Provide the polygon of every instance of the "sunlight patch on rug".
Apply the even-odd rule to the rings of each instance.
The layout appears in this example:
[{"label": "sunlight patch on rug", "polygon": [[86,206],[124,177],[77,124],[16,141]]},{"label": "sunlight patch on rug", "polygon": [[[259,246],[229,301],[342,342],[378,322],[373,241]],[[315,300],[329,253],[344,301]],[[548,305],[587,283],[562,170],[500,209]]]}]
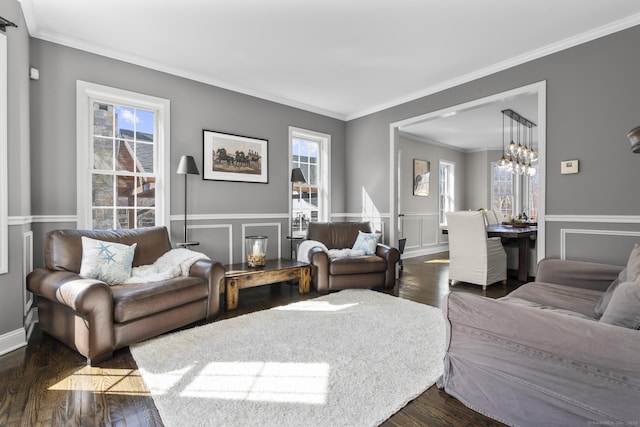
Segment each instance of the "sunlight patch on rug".
[{"label": "sunlight patch on rug", "polygon": [[443,369],[445,334],[444,320],[439,309],[382,293],[368,290],[345,290],[318,298],[220,321],[166,335],[131,346],[131,353],[167,427],[188,425],[219,426],[311,426],[320,425],[377,426],[435,383]]}]

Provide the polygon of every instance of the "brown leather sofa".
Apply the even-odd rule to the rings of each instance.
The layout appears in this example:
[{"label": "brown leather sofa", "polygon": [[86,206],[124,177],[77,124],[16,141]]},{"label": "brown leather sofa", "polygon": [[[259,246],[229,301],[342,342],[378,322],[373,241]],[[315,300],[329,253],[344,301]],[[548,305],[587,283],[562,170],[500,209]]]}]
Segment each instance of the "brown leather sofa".
[{"label": "brown leather sofa", "polygon": [[131,245],[137,243],[132,267],[151,264],[172,248],[166,227],[151,227],[131,230],[58,230],[47,233],[45,240],[45,268],[36,269],[27,276],[27,288],[37,296],[40,329],[73,348],[86,357],[88,364],[95,364],[110,358],[115,350],[203,319],[213,319],[220,311],[220,281],[224,279],[225,271],[220,263],[207,260],[198,260],[191,267],[188,275],[157,282],[115,285],[110,286],[99,280],[85,278],[79,275],[82,256],[82,235],[94,239]]},{"label": "brown leather sofa", "polygon": [[[327,252],[319,246],[310,249],[308,255],[310,263],[315,267],[312,276],[312,282],[318,292],[325,293],[331,291],[352,288],[384,288],[391,289],[395,286],[396,266],[400,258],[398,249],[378,243],[375,254],[348,258],[330,258]],[[352,248],[358,236],[359,231],[370,233],[374,231],[371,222],[310,222],[308,228],[306,239],[322,242],[328,249],[339,249]]]}]

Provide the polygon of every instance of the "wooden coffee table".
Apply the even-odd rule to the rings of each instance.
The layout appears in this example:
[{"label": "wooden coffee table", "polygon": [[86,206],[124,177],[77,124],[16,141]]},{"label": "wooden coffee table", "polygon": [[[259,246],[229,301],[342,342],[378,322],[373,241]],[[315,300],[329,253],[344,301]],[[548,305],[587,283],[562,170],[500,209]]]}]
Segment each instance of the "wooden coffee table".
[{"label": "wooden coffee table", "polygon": [[311,265],[288,259],[276,259],[274,260],[266,260],[265,267],[249,267],[247,263],[238,263],[225,265],[225,279],[226,309],[231,310],[237,309],[239,289],[249,288],[298,279],[299,281],[298,287],[301,294],[310,292]]}]

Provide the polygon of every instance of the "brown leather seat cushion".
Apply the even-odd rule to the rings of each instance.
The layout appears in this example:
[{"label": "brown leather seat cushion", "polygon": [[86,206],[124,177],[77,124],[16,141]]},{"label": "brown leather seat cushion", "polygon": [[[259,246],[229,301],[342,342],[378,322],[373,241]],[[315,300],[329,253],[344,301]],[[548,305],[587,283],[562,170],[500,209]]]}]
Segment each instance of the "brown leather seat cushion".
[{"label": "brown leather seat cushion", "polygon": [[363,256],[359,257],[334,259],[330,261],[329,269],[331,275],[362,274],[370,273],[385,272],[387,268],[387,265],[384,259],[378,256],[373,255],[371,256]]},{"label": "brown leather seat cushion", "polygon": [[114,300],[114,322],[121,323],[137,319],[201,299],[208,298],[208,283],[206,279],[195,277],[186,277],[182,276],[163,281],[147,283],[116,285],[111,287]]}]

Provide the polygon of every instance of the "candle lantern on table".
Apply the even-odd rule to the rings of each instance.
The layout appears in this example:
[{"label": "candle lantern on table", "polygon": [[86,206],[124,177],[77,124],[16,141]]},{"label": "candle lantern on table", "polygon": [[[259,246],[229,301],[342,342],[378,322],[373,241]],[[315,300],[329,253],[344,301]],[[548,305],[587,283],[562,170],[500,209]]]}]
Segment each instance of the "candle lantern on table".
[{"label": "candle lantern on table", "polygon": [[266,255],[267,243],[268,237],[264,236],[247,236],[245,239],[245,246],[247,253],[247,264],[251,267],[261,267],[265,266],[266,260]]}]

